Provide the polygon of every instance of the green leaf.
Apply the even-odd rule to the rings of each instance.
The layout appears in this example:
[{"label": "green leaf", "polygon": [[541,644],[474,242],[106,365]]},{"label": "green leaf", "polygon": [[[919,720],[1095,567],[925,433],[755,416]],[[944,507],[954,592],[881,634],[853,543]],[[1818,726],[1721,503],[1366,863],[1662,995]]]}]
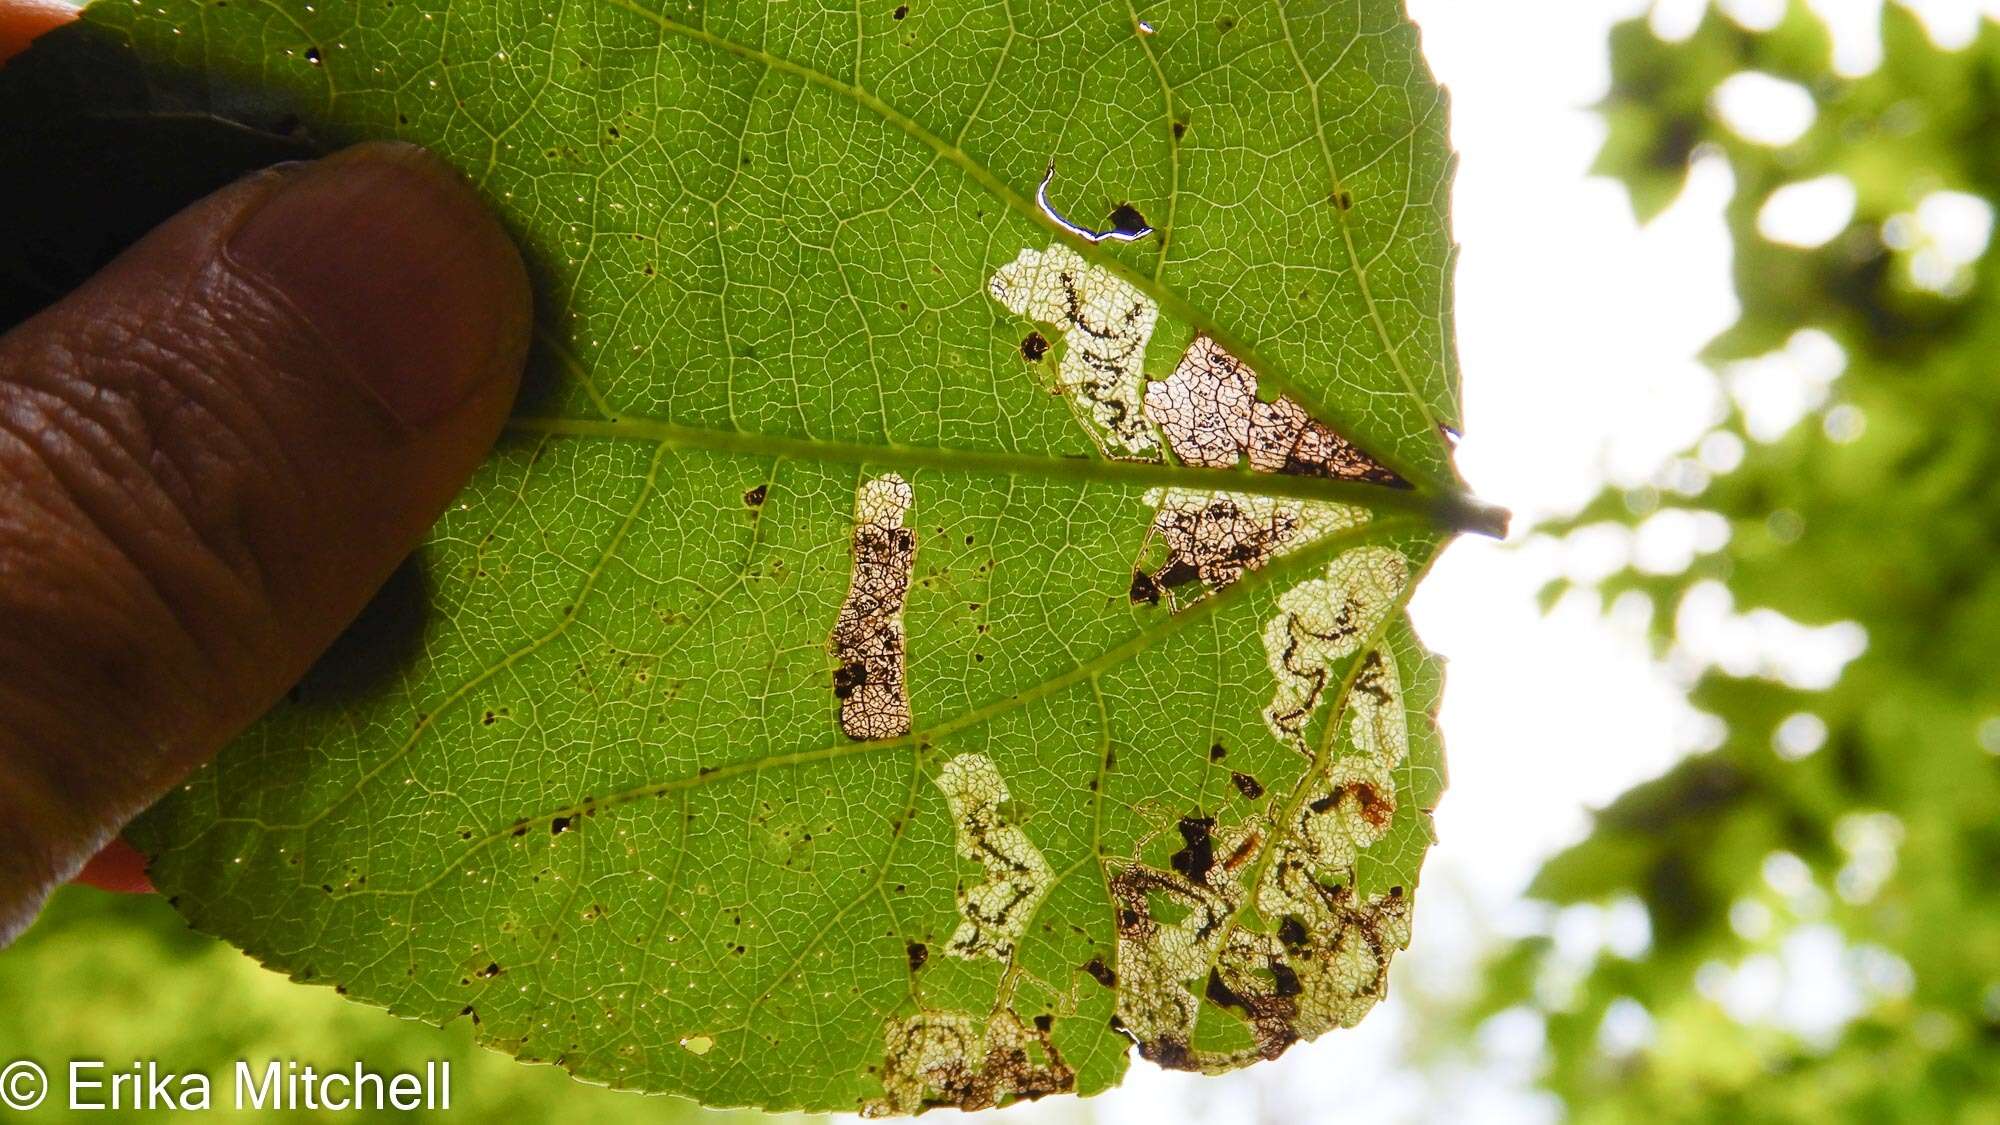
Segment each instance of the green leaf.
[{"label": "green leaf", "polygon": [[1443,766],[1433,716],[1441,678],[1401,611],[1448,534],[1505,519],[1466,497],[1450,466],[1447,429],[1457,428],[1445,107],[1398,3],[1097,6],[644,4],[166,3],[93,7],[88,20],[129,40],[159,90],[256,90],[320,145],[388,135],[428,144],[465,169],[523,241],[542,296],[534,373],[508,438],[376,612],[269,718],[134,829],[159,884],[196,925],[295,975],[432,1023],[468,1018],[484,1042],[606,1084],[690,1094],[710,1104],[897,1112],[1108,1088],[1138,1049],[1164,1066],[1227,1070],[1361,1018],[1402,944]]}]

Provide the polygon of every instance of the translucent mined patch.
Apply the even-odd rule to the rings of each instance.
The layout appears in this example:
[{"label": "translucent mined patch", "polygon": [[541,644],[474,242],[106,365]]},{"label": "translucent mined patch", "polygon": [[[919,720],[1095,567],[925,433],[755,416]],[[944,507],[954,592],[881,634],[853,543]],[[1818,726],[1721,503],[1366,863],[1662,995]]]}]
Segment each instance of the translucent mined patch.
[{"label": "translucent mined patch", "polygon": [[1166,560],[1150,577],[1157,588],[1171,590],[1198,579],[1210,591],[1225,588],[1248,572],[1334,532],[1364,525],[1371,516],[1367,509],[1330,503],[1227,492],[1175,488],[1149,490],[1144,501],[1156,509],[1147,544],[1141,547],[1142,559],[1155,539],[1165,547]]},{"label": "translucent mined patch", "polygon": [[955,823],[958,855],[982,863],[985,879],[959,892],[958,906],[962,921],[947,944],[948,954],[967,959],[986,957],[1004,961],[1011,959],[1016,944],[1052,881],[1052,869],[1022,828],[1008,822],[1002,810],[1011,795],[995,764],[982,754],[960,754],[946,763],[935,781],[948,803]]},{"label": "translucent mined patch", "polygon": [[1014,261],[998,269],[989,282],[990,295],[1012,312],[1049,325],[1062,334],[1064,346],[1057,372],[1058,384],[1105,450],[1134,455],[1150,454],[1158,444],[1141,407],[1144,355],[1158,316],[1158,304],[1108,270],[1088,264],[1076,252],[1058,243],[1043,252],[1025,248]]},{"label": "translucent mined patch", "polygon": [[[1383,546],[1364,546],[1341,553],[1329,565],[1326,578],[1306,581],[1280,597],[1278,612],[1266,626],[1263,637],[1269,663],[1277,684],[1272,702],[1263,714],[1273,734],[1287,744],[1300,745],[1303,731],[1333,682],[1333,664],[1353,654],[1381,626],[1409,579],[1407,562],[1399,551]],[[1377,671],[1393,678],[1393,664]]]},{"label": "translucent mined patch", "polygon": [[1175,456],[1188,465],[1233,469],[1246,458],[1254,471],[1325,477],[1403,486],[1402,480],[1284,395],[1269,403],[1259,399],[1257,374],[1206,335],[1198,335],[1167,380],[1146,383],[1144,403],[1146,417],[1160,428]]},{"label": "translucent mined patch", "polygon": [[[1137,1041],[1142,1056],[1164,1067],[1217,1073],[1282,1054],[1291,1044],[1337,1027],[1353,1026],[1385,993],[1389,958],[1408,943],[1408,899],[1400,889],[1358,901],[1353,895],[1353,841],[1342,837],[1340,867],[1323,865],[1319,849],[1297,828],[1271,844],[1276,850],[1256,898],[1264,929],[1239,925],[1245,894],[1238,878],[1249,870],[1262,837],[1256,820],[1219,834],[1213,864],[1166,872],[1136,862],[1114,873],[1109,884],[1117,920],[1116,1008],[1120,1026]],[[1204,1003],[1247,1022],[1252,1045],[1238,1050],[1199,1049],[1193,1042]]]},{"label": "translucent mined patch", "polygon": [[865,1118],[912,1114],[939,1104],[970,1110],[988,1108],[1020,1098],[1034,1098],[1075,1089],[1075,1075],[1043,1028],[1026,1026],[1012,1010],[1003,1008],[983,1023],[963,1011],[924,1011],[889,1026],[882,1069],[883,1095],[862,1107]]},{"label": "translucent mined patch", "polygon": [[903,608],[913,568],[916,542],[914,530],[903,525],[914,500],[911,486],[900,476],[890,474],[865,481],[858,490],[852,543],[853,565],[850,587],[829,642],[838,664],[832,681],[843,732],[857,740],[892,738],[910,733],[911,714],[905,681]]},{"label": "translucent mined patch", "polygon": [[1210,867],[1196,878],[1135,863],[1113,874],[1109,884],[1117,919],[1116,1008],[1121,1026],[1137,1040],[1143,1056],[1167,1068],[1194,1069],[1191,1041],[1201,998],[1190,988],[1205,976],[1225,934],[1226,924],[1242,900],[1242,892],[1228,871]]}]

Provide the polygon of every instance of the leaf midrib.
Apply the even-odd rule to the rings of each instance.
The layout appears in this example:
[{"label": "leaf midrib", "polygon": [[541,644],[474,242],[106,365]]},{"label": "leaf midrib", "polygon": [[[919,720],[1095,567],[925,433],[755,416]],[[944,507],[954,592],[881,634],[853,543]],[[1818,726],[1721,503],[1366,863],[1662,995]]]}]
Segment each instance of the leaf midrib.
[{"label": "leaf midrib", "polygon": [[1422,516],[1449,530],[1487,530],[1492,520],[1491,510],[1458,496],[1440,497],[1363,481],[1236,469],[1194,468],[1173,464],[901,444],[880,445],[689,426],[661,419],[627,416],[603,419],[527,416],[510,419],[509,428],[525,433],[642,441],[719,453],[877,465],[884,467],[1038,477],[1144,488],[1161,487],[1326,502]]}]

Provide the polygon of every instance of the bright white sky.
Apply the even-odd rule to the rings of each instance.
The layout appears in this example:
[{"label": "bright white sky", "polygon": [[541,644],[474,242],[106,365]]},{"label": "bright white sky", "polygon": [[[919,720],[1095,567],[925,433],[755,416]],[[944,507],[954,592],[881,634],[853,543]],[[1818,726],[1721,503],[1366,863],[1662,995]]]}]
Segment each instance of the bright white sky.
[{"label": "bright white sky", "polygon": [[[1421,589],[1412,610],[1423,637],[1451,663],[1443,713],[1451,773],[1420,895],[1413,947],[1396,962],[1390,999],[1358,1028],[1295,1047],[1282,1059],[1216,1080],[1166,1072],[1136,1060],[1123,1088],[1086,1102],[1058,1099],[1003,1111],[1007,1125],[1092,1120],[1112,1125],[1326,1121],[1544,1122],[1559,1108],[1531,1088],[1541,1031],[1532,1016],[1495,1021],[1469,1057],[1436,1059],[1453,1045],[1422,1042],[1422,1010],[1472,985],[1468,969],[1482,947],[1547,919],[1519,896],[1540,861],[1586,832],[1589,811],[1715,737],[1684,700],[1672,666],[1653,661],[1643,641],[1645,618],[1577,596],[1542,614],[1535,595],[1551,576],[1604,574],[1628,556],[1674,571],[1697,549],[1719,547],[1714,527],[1665,526],[1635,542],[1614,533],[1567,545],[1525,533],[1538,518],[1574,511],[1605,483],[1670,483],[1728,467],[1742,452],[1728,442],[1704,444],[1699,460],[1682,459],[1723,410],[1724,395],[1754,392],[1754,378],[1725,386],[1693,357],[1736,316],[1722,212],[1734,184],[1715,160],[1698,165],[1686,195],[1654,223],[1640,230],[1620,186],[1587,176],[1603,127],[1586,108],[1608,89],[1607,29],[1649,8],[1645,0],[1408,0],[1433,68],[1452,93],[1452,137],[1461,157],[1453,223],[1464,247],[1457,280],[1467,431],[1457,459],[1476,493],[1517,513],[1513,543],[1465,540],[1453,545]],[[1718,587],[1703,608],[1714,645],[1693,658],[1772,663],[1804,681],[1827,681],[1865,642],[1857,630],[1817,632],[1734,613]],[[1780,430],[1818,403],[1841,361],[1807,337],[1768,373]],[[1556,926],[1559,947],[1585,954],[1605,944],[1635,952],[1647,942],[1645,915],[1636,908],[1569,911]],[[1880,57],[1874,29],[1882,0],[1812,0],[1835,25],[1840,70],[1865,74]],[[1943,45],[1962,45],[2000,0],[1924,0],[1914,3]],[[1803,128],[1783,92],[1752,90],[1724,110],[1739,130]],[[1661,35],[1691,32],[1708,0],[1659,0],[1651,15]],[[1783,0],[1717,0],[1742,23],[1765,27],[1783,13]],[[1817,220],[1801,207],[1804,240],[1843,208],[1836,189]]]}]

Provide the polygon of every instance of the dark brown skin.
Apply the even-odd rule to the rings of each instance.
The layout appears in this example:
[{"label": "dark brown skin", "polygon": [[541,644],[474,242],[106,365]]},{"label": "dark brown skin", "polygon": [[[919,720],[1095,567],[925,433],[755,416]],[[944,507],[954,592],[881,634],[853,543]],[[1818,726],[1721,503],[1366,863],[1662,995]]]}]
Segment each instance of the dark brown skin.
[{"label": "dark brown skin", "polygon": [[[0,943],[19,933],[52,887],[70,878],[134,816],[281,698],[418,543],[490,448],[517,391],[532,322],[528,280],[518,252],[466,183],[438,159],[409,145],[364,144],[319,161],[257,173],[195,204],[147,236],[70,297],[0,337]],[[0,58],[57,20],[46,8],[0,1]],[[100,883],[138,883],[132,852],[112,850],[95,865]]]}]

